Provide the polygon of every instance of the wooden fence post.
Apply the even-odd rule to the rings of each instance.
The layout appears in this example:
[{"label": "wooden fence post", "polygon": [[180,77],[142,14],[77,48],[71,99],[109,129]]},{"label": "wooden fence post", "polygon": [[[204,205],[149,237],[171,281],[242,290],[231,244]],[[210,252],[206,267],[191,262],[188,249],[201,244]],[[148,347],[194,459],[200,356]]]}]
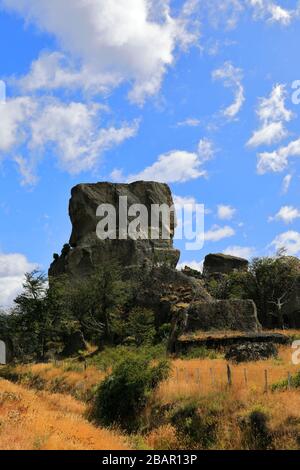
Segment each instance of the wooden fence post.
[{"label": "wooden fence post", "polygon": [[198,367],[196,370],[196,383],[199,384],[200,384],[200,372]]},{"label": "wooden fence post", "polygon": [[268,393],[268,372],[266,369],[264,372],[265,382],[264,393]]},{"label": "wooden fence post", "polygon": [[248,387],[248,379],[247,370],[245,367],[244,372],[244,374],[245,386]]},{"label": "wooden fence post", "polygon": [[229,364],[227,364],[227,376],[228,386],[232,386],[232,376],[231,369]]},{"label": "wooden fence post", "polygon": [[292,373],[288,372],[288,390],[291,390],[291,374]]}]

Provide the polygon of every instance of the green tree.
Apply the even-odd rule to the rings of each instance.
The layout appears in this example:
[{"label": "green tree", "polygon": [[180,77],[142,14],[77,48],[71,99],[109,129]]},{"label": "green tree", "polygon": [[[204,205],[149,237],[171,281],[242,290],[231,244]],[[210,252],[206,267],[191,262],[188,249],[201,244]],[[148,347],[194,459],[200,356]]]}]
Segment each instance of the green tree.
[{"label": "green tree", "polygon": [[153,311],[148,309],[138,307],[134,309],[130,312],[128,317],[127,326],[128,336],[133,337],[137,346],[148,343],[148,344],[153,342],[156,333],[155,326],[155,317]]}]

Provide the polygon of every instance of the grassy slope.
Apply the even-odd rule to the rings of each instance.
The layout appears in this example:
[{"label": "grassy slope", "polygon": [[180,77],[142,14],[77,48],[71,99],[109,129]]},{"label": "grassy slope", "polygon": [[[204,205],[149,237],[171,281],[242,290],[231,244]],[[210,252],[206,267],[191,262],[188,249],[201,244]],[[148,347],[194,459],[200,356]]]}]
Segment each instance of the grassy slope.
[{"label": "grassy slope", "polygon": [[85,412],[85,405],[68,395],[54,394],[29,390],[5,380],[0,380],[0,450],[51,450],[55,449],[62,450],[75,450],[118,449],[123,450],[128,449],[128,443],[124,437],[111,431],[94,427],[83,417]]},{"label": "grassy slope", "polygon": [[[300,390],[280,391],[264,393],[264,376],[267,369],[269,385],[286,378],[289,371],[294,374],[300,370],[300,366],[294,366],[291,362],[292,350],[290,346],[280,347],[279,358],[240,365],[232,365],[233,386],[229,389],[226,384],[226,362],[222,357],[198,359],[173,359],[173,373],[169,380],[161,385],[152,399],[145,413],[143,435],[136,436],[130,440],[134,447],[160,449],[201,448],[231,449],[250,448],[254,444],[245,438],[245,423],[252,412],[258,410],[266,416],[268,431],[272,437],[270,445],[277,449],[300,449]],[[6,381],[0,381],[0,448],[75,448],[79,449],[102,448],[126,448],[126,441],[120,435],[96,428],[83,418],[86,408],[84,402],[89,401],[92,391],[105,375],[105,371],[99,369],[105,363],[109,367],[110,360],[117,361],[116,351],[105,351],[95,358],[85,371],[81,363],[69,362],[55,364],[18,366],[17,372],[23,386],[13,385]],[[198,434],[198,441],[192,440],[190,434],[193,430],[188,419],[184,436],[172,421],[172,413],[178,409],[191,406],[195,406],[201,419],[197,424]],[[47,392],[38,392],[24,388],[24,386],[47,390]],[[213,436],[208,442],[205,436],[213,428]],[[20,400],[8,397],[10,393],[22,396]],[[70,393],[83,400],[81,404],[69,395]],[[247,368],[248,383],[246,387],[244,372]],[[124,358],[124,352],[121,347],[119,354]],[[61,392],[66,395],[58,395],[53,392]]]}]

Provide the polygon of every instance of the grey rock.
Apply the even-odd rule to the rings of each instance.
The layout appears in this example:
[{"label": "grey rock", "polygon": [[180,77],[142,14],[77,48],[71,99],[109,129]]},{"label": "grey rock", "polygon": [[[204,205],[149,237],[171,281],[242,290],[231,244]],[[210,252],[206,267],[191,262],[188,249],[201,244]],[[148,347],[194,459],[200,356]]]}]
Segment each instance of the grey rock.
[{"label": "grey rock", "polygon": [[[69,206],[69,213],[72,225],[72,231],[69,244],[64,246],[60,256],[55,255],[54,260],[49,271],[49,277],[65,274],[77,277],[85,276],[93,272],[96,267],[104,263],[109,263],[113,258],[125,267],[132,266],[141,266],[148,264],[155,266],[164,263],[175,269],[181,253],[173,247],[173,237],[176,224],[174,214],[171,212],[170,231],[170,239],[165,240],[161,237],[156,240],[150,239],[133,240],[129,238],[125,240],[119,239],[119,197],[127,197],[128,207],[134,204],[144,204],[148,210],[149,218],[149,227],[151,227],[151,205],[156,204],[160,205],[165,204],[169,207],[173,207],[173,201],[170,189],[166,184],[142,181],[129,184],[100,183],[92,184],[80,184],[73,188]],[[96,234],[96,226],[101,219],[96,216],[97,207],[102,204],[110,204],[115,207],[117,218],[117,240],[99,240]]]},{"label": "grey rock", "polygon": [[236,363],[264,360],[272,357],[276,358],[278,354],[278,350],[273,343],[247,343],[231,346],[226,353],[225,357],[226,359]]},{"label": "grey rock", "polygon": [[208,302],[192,302],[187,311],[186,323],[185,328],[185,332],[201,330],[201,331],[222,330],[250,332],[256,332],[262,329],[257,317],[257,311],[255,303],[251,300],[218,300],[220,301]]},{"label": "grey rock", "polygon": [[205,257],[203,271],[203,275],[208,278],[210,275],[221,274],[229,274],[235,271],[248,271],[249,262],[245,259],[229,255],[221,254],[210,254]]}]

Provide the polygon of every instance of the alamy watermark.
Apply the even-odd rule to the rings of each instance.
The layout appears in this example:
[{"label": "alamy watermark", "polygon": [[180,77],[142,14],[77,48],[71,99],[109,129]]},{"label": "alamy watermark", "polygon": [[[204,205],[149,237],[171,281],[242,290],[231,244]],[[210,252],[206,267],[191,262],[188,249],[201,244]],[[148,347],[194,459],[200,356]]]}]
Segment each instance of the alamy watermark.
[{"label": "alamy watermark", "polygon": [[203,204],[177,204],[170,206],[166,204],[152,204],[150,210],[145,204],[136,204],[128,205],[128,200],[127,196],[120,196],[118,206],[110,204],[101,204],[97,209],[96,216],[100,219],[96,229],[97,237],[101,240],[125,240],[129,239],[136,240],[168,240],[173,239],[186,241],[185,248],[189,251],[200,250],[204,245],[204,217],[205,209]]},{"label": "alamy watermark", "polygon": [[295,80],[292,84],[292,89],[295,90],[292,94],[292,103],[295,105],[299,105],[300,103],[300,80]]},{"label": "alamy watermark", "polygon": [[292,349],[296,350],[292,353],[292,364],[295,365],[299,365],[300,363],[300,340],[295,340],[292,344]]},{"label": "alamy watermark", "polygon": [[0,340],[0,365],[5,365],[6,363],[6,346],[4,342]]},{"label": "alamy watermark", "polygon": [[5,104],[6,102],[6,85],[4,81],[2,80],[0,80],[0,104]]}]

